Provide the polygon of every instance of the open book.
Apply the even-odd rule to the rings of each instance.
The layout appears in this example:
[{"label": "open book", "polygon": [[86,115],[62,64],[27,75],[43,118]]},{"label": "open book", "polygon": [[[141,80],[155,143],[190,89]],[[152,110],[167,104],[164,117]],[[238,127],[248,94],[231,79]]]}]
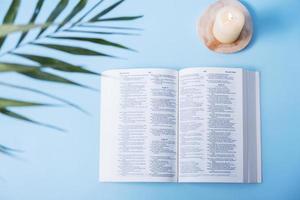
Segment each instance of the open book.
[{"label": "open book", "polygon": [[259,73],[249,71],[239,68],[186,68],[178,71],[170,69],[153,69],[130,69],[110,70],[103,72],[101,86],[100,181],[117,182],[219,182],[242,183],[261,183],[260,113],[259,90]]}]

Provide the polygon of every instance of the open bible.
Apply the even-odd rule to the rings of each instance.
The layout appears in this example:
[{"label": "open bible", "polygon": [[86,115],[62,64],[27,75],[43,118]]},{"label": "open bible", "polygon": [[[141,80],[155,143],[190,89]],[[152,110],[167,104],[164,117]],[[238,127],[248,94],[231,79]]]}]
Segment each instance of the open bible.
[{"label": "open bible", "polygon": [[170,69],[131,69],[109,70],[102,73],[101,88],[100,159],[100,181],[111,182],[216,182],[239,183],[261,183],[261,151],[260,126],[259,73],[239,68],[200,68],[186,68],[178,71]]}]

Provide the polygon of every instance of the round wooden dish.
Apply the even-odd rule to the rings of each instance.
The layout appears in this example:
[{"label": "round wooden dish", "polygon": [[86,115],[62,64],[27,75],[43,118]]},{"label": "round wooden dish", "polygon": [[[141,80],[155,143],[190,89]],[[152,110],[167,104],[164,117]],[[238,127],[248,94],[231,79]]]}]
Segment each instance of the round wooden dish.
[{"label": "round wooden dish", "polygon": [[[209,7],[202,16],[198,24],[198,32],[204,43],[210,50],[221,53],[232,53],[237,52],[243,49],[248,45],[251,40],[253,32],[253,28],[251,16],[245,6],[237,0],[220,0],[209,6]],[[228,44],[223,44],[218,41],[213,35],[212,28],[213,30],[214,21],[217,13],[219,9],[223,7],[228,5],[233,6],[241,10],[245,16],[245,24],[238,39],[234,43]]]}]

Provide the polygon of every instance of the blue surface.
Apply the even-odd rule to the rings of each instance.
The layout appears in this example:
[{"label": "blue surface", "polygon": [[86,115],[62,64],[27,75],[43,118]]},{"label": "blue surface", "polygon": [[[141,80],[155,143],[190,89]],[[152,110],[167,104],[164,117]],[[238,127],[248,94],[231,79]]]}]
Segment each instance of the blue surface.
[{"label": "blue surface", "polygon": [[[300,105],[300,7],[300,0],[253,0],[245,1],[253,15],[255,27],[255,36],[249,48],[237,54],[223,55],[211,52],[202,45],[196,33],[196,23],[200,15],[212,0],[138,0],[127,0],[123,5],[114,11],[113,16],[137,14],[145,14],[144,18],[136,22],[124,23],[125,26],[145,28],[141,36],[111,36],[105,38],[112,38],[137,49],[138,53],[105,48],[105,50],[126,59],[88,58],[77,58],[64,54],[57,55],[66,60],[79,64],[84,64],[89,68],[100,72],[106,69],[120,67],[164,67],[177,68],[193,66],[222,66],[243,67],[259,70],[261,74],[262,140],[263,160],[263,184],[163,184],[117,183],[111,184],[98,182],[99,130],[99,93],[64,85],[43,83],[12,74],[1,75],[1,80],[32,86],[37,86],[41,89],[65,97],[79,104],[89,112],[91,116],[85,115],[69,107],[17,109],[22,113],[45,122],[51,123],[67,129],[67,134],[0,116],[0,143],[24,150],[19,159],[15,159],[0,155],[0,200],[49,200],[64,199],[68,200],[97,199],[123,199],[127,200],[154,199],[201,199],[210,200],[221,199],[225,200],[242,199],[276,199],[295,200],[300,199]],[[36,100],[50,102],[47,98],[38,95],[0,87],[1,96]],[[81,75],[73,75],[68,77],[99,89],[100,78]],[[34,4],[27,1],[22,16],[18,16],[19,21],[25,20]],[[6,0],[0,7],[0,20],[10,1]],[[57,1],[50,0],[48,4],[53,7]],[[39,50],[30,46],[30,51],[35,52]],[[13,59],[7,56],[1,59]],[[106,4],[112,1],[107,0]]]}]

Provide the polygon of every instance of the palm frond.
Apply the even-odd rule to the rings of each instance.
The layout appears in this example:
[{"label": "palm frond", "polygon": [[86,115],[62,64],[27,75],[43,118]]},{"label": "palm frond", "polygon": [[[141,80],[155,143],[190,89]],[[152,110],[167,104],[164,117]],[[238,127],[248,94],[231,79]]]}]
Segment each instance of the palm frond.
[{"label": "palm frond", "polygon": [[105,15],[114,9],[122,3],[125,1],[123,0],[121,0],[113,4],[107,8],[102,11],[91,19],[88,21],[92,22],[97,20],[101,17]]},{"label": "palm frond", "polygon": [[[4,18],[3,23],[4,24],[12,24],[14,21],[17,15],[17,12],[20,5],[20,0],[13,0]],[[0,37],[0,48],[1,48],[4,42],[6,37],[2,37],[1,39]]]},{"label": "palm frond", "polygon": [[119,32],[114,32],[116,31],[112,32],[102,31],[84,30],[67,30],[64,32],[77,33],[89,33],[93,34],[106,35],[121,35],[136,36],[141,35],[137,33],[133,33]]},{"label": "palm frond", "polygon": [[[69,2],[69,0],[61,0],[56,7],[51,13],[46,21],[46,23],[53,23],[55,20],[61,13],[66,7]],[[46,30],[46,28],[42,28],[38,34],[37,34],[36,38],[40,38],[38,37],[41,36]]]},{"label": "palm frond", "polygon": [[38,103],[34,102],[23,101],[12,99],[4,98],[0,98],[0,109],[2,109],[8,107],[20,107],[37,106],[46,106],[47,104]]},{"label": "palm frond", "polygon": [[57,31],[66,24],[70,22],[71,19],[75,16],[86,6],[87,2],[87,0],[82,0],[78,1],[78,2],[74,8],[69,14],[57,28],[55,31]]},{"label": "palm frond", "polygon": [[96,51],[81,47],[69,46],[58,44],[52,44],[40,43],[36,42],[31,44],[35,45],[48,48],[51,49],[57,50],[63,52],[69,53],[74,55],[87,56],[102,56],[114,58],[115,56],[110,55]]},{"label": "palm frond", "polygon": [[27,117],[12,111],[6,108],[0,108],[0,112],[2,115],[6,115],[6,116],[10,117],[27,122],[28,122],[38,125],[54,129],[60,131],[65,132],[65,130],[59,127],[55,126],[45,123],[40,122],[35,120],[33,120]]},{"label": "palm frond", "polygon": [[123,49],[132,50],[132,49],[125,46],[117,43],[111,42],[107,40],[99,38],[94,38],[88,37],[90,38],[84,37],[72,37],[70,36],[66,37],[58,36],[60,37],[52,36],[51,37],[47,37],[49,38],[61,40],[72,40],[81,41],[90,42],[102,45],[115,47]]},{"label": "palm frond", "polygon": [[14,107],[23,107],[42,106],[49,106],[49,104],[35,103],[36,102],[21,101],[12,99],[0,98],[0,113],[7,116],[21,120],[43,126],[55,129],[60,131],[64,131],[65,130],[58,127],[44,123],[33,120],[22,115],[12,111],[7,108]]},{"label": "palm frond", "polygon": [[126,27],[114,26],[100,25],[96,24],[84,23],[86,24],[81,24],[77,27],[90,28],[108,29],[124,30],[136,31],[140,31],[143,29],[131,27]]},{"label": "palm frond", "polygon": [[[34,11],[27,24],[17,24],[15,21],[18,14],[21,0],[11,0],[8,10],[5,14],[0,30],[0,50],[4,42],[9,34],[17,32],[21,33],[15,44],[11,44],[12,48],[0,55],[0,73],[14,72],[24,76],[38,80],[77,86],[92,89],[92,88],[69,79],[65,77],[66,74],[77,73],[92,75],[101,75],[98,73],[87,69],[83,66],[76,65],[57,58],[56,54],[45,54],[41,55],[37,52],[26,52],[26,50],[20,51],[23,47],[30,46],[38,46],[41,50],[47,49],[61,53],[67,53],[76,56],[99,56],[111,58],[118,58],[116,56],[106,52],[102,52],[101,47],[105,46],[127,50],[133,50],[122,44],[108,40],[98,36],[113,35],[135,35],[142,29],[126,27],[101,25],[102,22],[112,22],[116,21],[123,22],[134,20],[141,18],[142,16],[123,16],[103,18],[109,13],[125,1],[119,0],[97,13],[93,14],[104,0],[99,0],[93,5],[88,4],[88,0],[79,0],[75,3],[73,8],[67,13],[64,12],[68,6],[70,2],[69,0],[59,0],[56,6],[53,10],[49,11],[49,15],[43,23],[37,23],[36,20],[41,13],[45,0],[38,0],[34,7]],[[0,113],[9,117],[55,129],[62,130],[58,127],[36,121],[11,110],[10,107],[44,106],[48,104],[30,102],[18,100],[2,98],[0,96]],[[64,99],[35,88],[26,87],[18,84],[12,84],[0,81],[0,85],[21,90],[25,92],[32,92],[46,96],[64,103],[77,109],[83,111],[79,106]],[[15,61],[9,62],[1,60],[4,55],[9,55],[21,58],[34,63],[35,64],[22,64]],[[99,50],[96,51],[89,48],[90,42],[94,45],[99,45]],[[30,35],[29,32],[36,28],[40,29],[35,36]],[[60,72],[64,72],[62,76],[55,73],[47,71],[49,69]],[[51,26],[58,26],[53,29],[47,29]],[[86,43],[86,45],[80,45],[80,43],[74,44],[77,42]],[[64,36],[58,36],[59,33],[65,33]],[[97,34],[97,37],[89,35],[87,34]],[[61,23],[56,19],[62,18]],[[65,35],[72,32],[72,36]],[[62,13],[65,17],[60,17]],[[72,20],[75,16],[77,20]],[[62,41],[66,41],[63,46]],[[121,32],[115,30],[122,30]]]},{"label": "palm frond", "polygon": [[63,98],[59,97],[56,96],[40,90],[28,87],[22,86],[17,85],[0,81],[0,86],[2,86],[16,89],[23,90],[38,94],[45,96],[63,103],[72,107],[79,110],[80,111],[86,114],[88,114],[88,112],[83,109],[78,105],[67,100]]},{"label": "palm frond", "polygon": [[48,81],[52,82],[68,84],[78,86],[85,88],[91,89],[95,90],[94,89],[88,86],[86,86],[70,80],[66,78],[47,72],[42,71],[42,68],[34,66],[27,65],[14,63],[0,63],[0,72],[14,72],[36,79],[44,81]]},{"label": "palm frond", "polygon": [[15,53],[13,54],[21,57],[29,59],[28,60],[37,62],[41,67],[42,68],[51,68],[59,71],[75,73],[83,73],[87,74],[100,75],[99,73],[88,70],[80,66],[71,64],[54,58],[43,56],[27,54]]},{"label": "palm frond", "polygon": [[31,23],[26,25],[22,25],[8,24],[0,25],[0,38],[3,38],[8,35],[15,32],[23,32],[23,34],[25,34],[29,31],[35,28],[44,28],[49,26],[52,24],[46,24],[48,23],[42,24],[35,24]]},{"label": "palm frond", "polygon": [[95,22],[111,21],[126,21],[135,20],[140,18],[144,16],[141,15],[139,16],[129,16],[121,17],[105,18],[101,19],[101,18],[94,21]]},{"label": "palm frond", "polygon": [[[38,1],[34,10],[34,12],[30,19],[29,24],[32,23],[34,23],[39,13],[44,2],[44,0],[38,0]],[[27,33],[28,32],[24,32],[24,34],[23,32],[19,39],[16,46],[18,47],[24,39],[26,37]]]},{"label": "palm frond", "polygon": [[97,90],[93,88],[70,80],[61,76],[39,70],[32,70],[34,71],[24,72],[19,72],[19,73],[28,77],[30,77],[34,79],[37,79],[42,81],[46,81],[60,83],[68,84],[78,86],[89,89],[93,90]]},{"label": "palm frond", "polygon": [[94,5],[83,15],[75,22],[74,21],[73,25],[76,25],[83,21],[87,16],[101,4],[104,0],[100,0]]}]

